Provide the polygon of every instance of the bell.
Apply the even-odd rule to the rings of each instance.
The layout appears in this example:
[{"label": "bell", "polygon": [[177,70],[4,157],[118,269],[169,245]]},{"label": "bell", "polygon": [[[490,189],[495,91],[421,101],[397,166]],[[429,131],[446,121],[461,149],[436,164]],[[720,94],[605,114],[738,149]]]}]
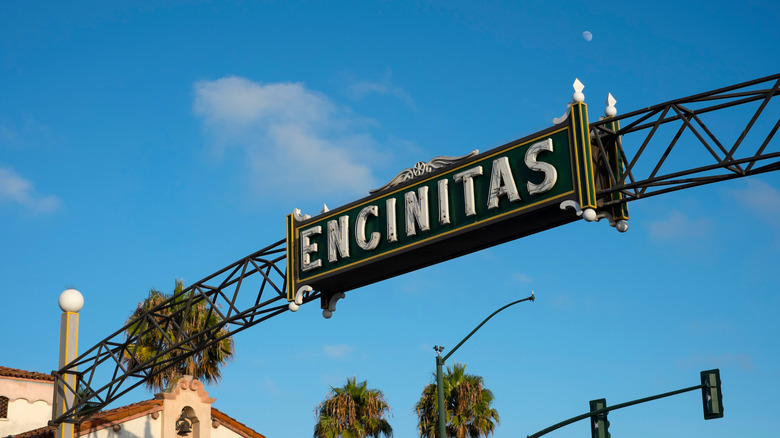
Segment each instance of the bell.
[{"label": "bell", "polygon": [[176,420],[175,424],[175,428],[178,435],[184,436],[188,435],[191,431],[191,420],[188,418],[185,410],[182,410],[181,416]]}]

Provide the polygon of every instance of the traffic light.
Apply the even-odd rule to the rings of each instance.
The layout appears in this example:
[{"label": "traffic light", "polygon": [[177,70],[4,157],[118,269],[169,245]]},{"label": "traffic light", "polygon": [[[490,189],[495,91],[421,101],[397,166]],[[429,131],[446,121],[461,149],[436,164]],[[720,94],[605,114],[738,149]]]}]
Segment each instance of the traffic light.
[{"label": "traffic light", "polygon": [[714,369],[701,372],[702,391],[703,411],[705,420],[723,417],[723,407],[721,386],[721,382],[719,374],[719,369]]},{"label": "traffic light", "polygon": [[[608,430],[609,426],[609,422],[607,418],[607,412],[604,412],[591,416],[591,426],[592,438],[610,438],[611,436]],[[602,398],[603,399],[591,400],[590,403],[590,412],[606,408],[606,400]]]}]

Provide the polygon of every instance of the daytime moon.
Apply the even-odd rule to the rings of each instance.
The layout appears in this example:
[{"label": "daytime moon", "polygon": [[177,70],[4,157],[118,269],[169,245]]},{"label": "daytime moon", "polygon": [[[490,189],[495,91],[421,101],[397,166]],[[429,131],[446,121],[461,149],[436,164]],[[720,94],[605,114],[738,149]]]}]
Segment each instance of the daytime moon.
[{"label": "daytime moon", "polygon": [[593,36],[591,32],[589,31],[584,31],[582,34],[582,35],[585,40],[589,42],[592,40]]}]

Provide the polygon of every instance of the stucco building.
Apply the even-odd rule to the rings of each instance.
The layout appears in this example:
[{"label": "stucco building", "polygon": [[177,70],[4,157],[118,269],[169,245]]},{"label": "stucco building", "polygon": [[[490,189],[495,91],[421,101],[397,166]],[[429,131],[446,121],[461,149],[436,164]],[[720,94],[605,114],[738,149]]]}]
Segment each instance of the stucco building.
[{"label": "stucco building", "polygon": [[5,437],[34,429],[46,425],[51,418],[52,412],[53,383],[54,379],[51,375],[14,369],[0,366],[0,437]]},{"label": "stucco building", "polygon": [[[158,394],[152,399],[97,413],[75,428],[74,438],[265,438],[264,436],[211,406],[216,399],[210,397],[201,382],[185,375],[172,390]],[[47,425],[52,416],[53,377],[42,373],[30,372],[0,366],[0,438],[54,438],[56,427]]]}]

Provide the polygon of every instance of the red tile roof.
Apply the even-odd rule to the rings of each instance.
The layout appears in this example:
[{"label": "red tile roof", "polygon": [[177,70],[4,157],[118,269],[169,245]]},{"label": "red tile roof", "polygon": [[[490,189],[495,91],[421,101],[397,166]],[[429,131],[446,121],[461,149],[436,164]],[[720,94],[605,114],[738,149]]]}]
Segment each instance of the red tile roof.
[{"label": "red tile roof", "polygon": [[[151,399],[97,413],[91,417],[75,427],[75,437],[87,433],[127,421],[152,412],[161,410],[163,403],[163,399]],[[266,438],[265,436],[257,432],[240,422],[212,407],[212,420],[232,430],[245,438]],[[0,366],[0,376],[53,382],[54,378],[52,375]],[[56,427],[52,426],[47,426],[10,436],[8,438],[54,438]]]},{"label": "red tile roof", "polygon": [[[152,412],[162,408],[163,400],[159,399],[152,399],[101,412],[96,414],[75,427],[75,438],[97,430],[127,421]],[[238,421],[212,407],[212,420],[230,429],[245,438],[266,438],[266,437]],[[47,426],[11,436],[9,438],[54,438],[56,427],[52,426]]]},{"label": "red tile roof", "polygon": [[162,400],[153,399],[135,403],[106,411],[99,412],[82,422],[78,428],[77,435],[81,435],[82,430],[86,434],[93,430],[97,430],[127,421],[152,412],[161,410],[163,402]]},{"label": "red tile roof", "polygon": [[8,367],[0,366],[0,376],[36,380],[49,381],[53,382],[55,378],[51,375],[43,373],[27,371]]},{"label": "red tile roof", "polygon": [[245,425],[212,407],[212,418],[242,436],[246,438],[266,438],[265,436],[257,432]]},{"label": "red tile roof", "polygon": [[55,433],[56,429],[54,426],[47,426],[26,432],[15,435],[11,435],[10,437],[17,438],[54,438]]}]

